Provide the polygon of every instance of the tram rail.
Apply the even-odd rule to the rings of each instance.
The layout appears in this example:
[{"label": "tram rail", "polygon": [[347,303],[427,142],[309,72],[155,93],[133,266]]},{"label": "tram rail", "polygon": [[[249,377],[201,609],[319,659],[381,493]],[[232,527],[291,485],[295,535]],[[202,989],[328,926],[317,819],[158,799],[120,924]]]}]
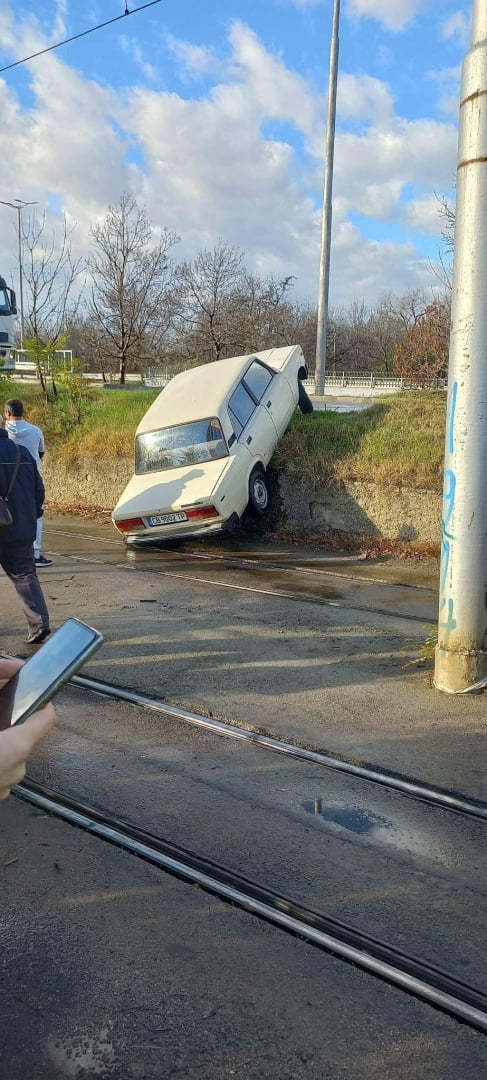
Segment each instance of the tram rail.
[{"label": "tram rail", "polygon": [[[357,581],[363,584],[375,583],[391,588],[397,588],[426,593],[436,596],[437,590],[410,582],[392,582],[388,579],[375,576],[372,578],[364,574],[334,569],[328,570],[321,567],[304,567],[300,565],[291,565],[274,560],[261,560],[235,554],[223,554],[212,552],[188,551],[186,547],[181,550],[174,550],[167,546],[161,541],[160,545],[154,544],[152,549],[146,545],[135,550],[158,551],[175,559],[182,558],[227,563],[238,568],[250,568],[260,571],[272,570],[287,573],[299,574],[305,576],[313,576],[344,579],[348,581]],[[83,533],[53,529],[48,529],[51,534],[71,538],[77,538],[120,548],[120,540],[93,536]]]},{"label": "tram rail", "polygon": [[487,802],[470,798],[466,795],[423,783],[417,779],[355,763],[347,759],[330,755],[244,728],[236,725],[168,704],[146,693],[83,675],[75,675],[71,680],[72,684],[82,689],[176,719],[219,736],[248,742],[263,749],[313,764],[381,787],[390,789],[434,807],[481,820],[487,822]]},{"label": "tram rail", "polygon": [[[428,628],[434,618],[409,612],[393,611],[386,608],[357,604],[296,591],[277,589],[268,589],[231,582],[227,582],[212,578],[175,571],[114,561],[98,559],[96,557],[59,551],[49,546],[49,552],[57,557],[85,563],[114,566],[121,570],[153,574],[166,578],[213,586],[219,588],[258,595],[263,595],[279,599],[285,599],[295,602],[347,611],[351,611],[366,615],[376,615],[397,621],[414,622]],[[275,570],[278,566],[271,566],[267,564],[265,570]],[[83,536],[84,540],[96,540],[94,538]],[[166,552],[174,556],[178,553]],[[370,579],[364,579],[371,585]],[[103,542],[111,544],[111,540]],[[403,585],[393,587],[403,588]],[[388,582],[383,584],[392,585]]]},{"label": "tram rail", "polygon": [[27,778],[12,790],[16,796],[42,810],[107,842],[135,855],[184,881],[194,884],[230,903],[391,984],[485,1034],[487,1030],[487,995],[477,987],[467,984],[438,967],[407,953],[344,922],[306,907],[225,867],[128,822],[80,802],[66,795]]}]

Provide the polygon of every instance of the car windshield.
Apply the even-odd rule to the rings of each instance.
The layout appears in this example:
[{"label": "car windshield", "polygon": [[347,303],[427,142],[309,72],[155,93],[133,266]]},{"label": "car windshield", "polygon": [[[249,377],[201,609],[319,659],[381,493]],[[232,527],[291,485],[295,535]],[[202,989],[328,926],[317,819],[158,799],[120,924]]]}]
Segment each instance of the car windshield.
[{"label": "car windshield", "polygon": [[228,452],[220,421],[216,417],[176,426],[136,436],[135,467],[137,473],[166,470],[192,465],[226,457]]}]

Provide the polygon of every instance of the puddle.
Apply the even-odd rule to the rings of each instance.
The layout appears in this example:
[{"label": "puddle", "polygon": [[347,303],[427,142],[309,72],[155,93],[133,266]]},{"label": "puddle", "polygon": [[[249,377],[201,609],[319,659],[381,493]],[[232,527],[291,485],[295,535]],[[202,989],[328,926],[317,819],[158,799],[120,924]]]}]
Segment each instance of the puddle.
[{"label": "puddle", "polygon": [[323,806],[321,799],[317,799],[313,802],[306,802],[302,804],[305,811],[315,816],[319,816],[348,830],[360,835],[369,833],[378,828],[394,829],[393,823],[387,819],[363,808],[351,807],[331,807]]},{"label": "puddle", "polygon": [[435,831],[434,822],[424,820],[418,828],[414,820],[409,820],[402,815],[396,819],[385,817],[364,807],[340,805],[326,805],[320,797],[312,801],[306,801],[301,804],[305,812],[348,832],[394,848],[427,858],[449,868],[457,868],[465,863],[461,848],[451,844],[449,836],[442,838]]},{"label": "puddle", "polygon": [[318,597],[328,599],[342,599],[344,594],[335,588],[324,585],[320,582],[310,580],[308,583],[301,578],[294,579],[292,573],[279,571],[266,566],[264,561],[259,564],[259,573],[257,578],[255,567],[239,566],[233,569],[242,577],[250,577],[254,586],[258,587],[273,586],[277,590],[298,595]]}]

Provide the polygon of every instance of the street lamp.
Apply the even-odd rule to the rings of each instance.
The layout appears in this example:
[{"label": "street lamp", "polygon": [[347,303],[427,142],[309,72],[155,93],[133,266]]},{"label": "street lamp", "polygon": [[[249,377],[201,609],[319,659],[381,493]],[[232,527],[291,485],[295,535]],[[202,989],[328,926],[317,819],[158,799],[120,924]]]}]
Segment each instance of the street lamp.
[{"label": "street lamp", "polygon": [[328,96],[327,130],[326,135],[324,187],[322,219],[319,284],[315,387],[316,393],[321,396],[324,392],[325,382],[329,283],[331,243],[333,170],[338,67],[340,0],[334,0],[331,44],[330,49]]},{"label": "street lamp", "polygon": [[17,211],[18,215],[18,249],[19,271],[20,297],[20,348],[23,349],[24,326],[23,291],[22,247],[22,236],[21,213],[26,206],[37,205],[37,202],[26,202],[16,198],[13,202],[0,200],[0,204],[10,207]]}]

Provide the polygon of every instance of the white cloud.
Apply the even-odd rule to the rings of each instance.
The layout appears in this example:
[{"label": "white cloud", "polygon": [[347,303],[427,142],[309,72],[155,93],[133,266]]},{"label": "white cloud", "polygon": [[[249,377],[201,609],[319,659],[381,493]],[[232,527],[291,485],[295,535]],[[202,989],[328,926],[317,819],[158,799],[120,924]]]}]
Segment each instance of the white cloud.
[{"label": "white cloud", "polygon": [[[216,65],[211,51],[173,39],[169,44],[184,71],[214,76],[210,89],[196,99],[140,86],[121,92],[99,85],[68,66],[61,54],[49,54],[23,68],[31,80],[29,106],[22,107],[14,92],[0,79],[0,106],[3,138],[9,149],[10,183],[4,182],[4,198],[25,197],[45,205],[56,195],[77,227],[75,238],[77,252],[87,252],[90,225],[104,217],[109,203],[116,203],[122,191],[129,190],[146,205],[156,228],[168,227],[183,237],[179,254],[191,257],[200,247],[213,245],[219,236],[244,248],[249,265],[259,272],[297,276],[296,293],[316,297],[319,251],[323,140],[323,100],[310,83],[286,66],[282,57],[267,50],[254,32],[240,22],[231,25],[226,56]],[[342,74],[339,84],[339,118],[361,130],[337,131],[331,303],[347,305],[354,295],[372,301],[384,288],[400,291],[424,281],[426,261],[411,243],[366,240],[348,217],[354,212],[391,223],[391,237],[396,224],[424,221],[414,228],[427,228],[427,192],[449,190],[455,158],[456,134],[453,125],[425,120],[407,121],[396,115],[390,86],[368,76]],[[15,229],[9,225],[11,212],[0,206],[0,273],[16,266]],[[17,56],[45,44],[37,24],[12,32],[7,45]],[[403,207],[407,184],[415,186],[417,205]],[[291,131],[305,136],[305,150],[298,153],[291,142]],[[48,214],[49,226],[56,221],[56,214]]]},{"label": "white cloud", "polygon": [[459,113],[460,95],[461,65],[453,67],[449,67],[430,72],[428,75],[429,79],[435,83],[439,90],[439,96],[437,104],[438,110],[446,116],[457,118]]},{"label": "white cloud", "polygon": [[390,122],[393,114],[393,98],[390,88],[383,82],[375,78],[365,75],[358,76],[344,73],[339,78],[337,97],[337,110],[340,118],[371,120],[378,122]]},{"label": "white cloud", "polygon": [[55,19],[53,27],[52,37],[54,42],[63,38],[66,34],[66,25],[64,16],[66,15],[67,7],[67,0],[56,0],[55,10]]},{"label": "white cloud", "polygon": [[240,22],[236,22],[231,26],[230,39],[233,50],[233,60],[246,87],[246,95],[249,95],[257,108],[270,119],[285,121],[294,124],[298,130],[309,135],[313,133],[317,117],[317,103],[305,81],[302,77],[288,70],[281,59],[267,51],[255,33]]},{"label": "white cloud", "polygon": [[119,39],[122,50],[126,56],[130,58],[131,62],[135,62],[138,65],[144,76],[150,82],[155,82],[159,78],[157,69],[145,59],[141,48],[136,39],[125,34],[121,34]]},{"label": "white cloud", "polygon": [[215,72],[218,66],[219,61],[213,49],[200,46],[181,40],[169,33],[166,37],[166,42],[169,49],[179,61],[184,74],[192,78],[199,78]]},{"label": "white cloud", "polygon": [[431,0],[348,0],[347,11],[349,15],[374,19],[379,22],[387,29],[394,31],[401,31],[419,14],[427,10]]},{"label": "white cloud", "polygon": [[427,260],[420,259],[414,245],[409,242],[403,244],[391,241],[379,242],[372,240],[364,240],[358,229],[349,223],[343,223],[334,231],[331,266],[331,277],[333,281],[338,273],[342,277],[341,294],[335,295],[332,301],[334,306],[348,306],[353,299],[372,301],[385,291],[400,295],[412,287],[421,287],[431,281],[431,272]]},{"label": "white cloud", "polygon": [[407,121],[396,117],[394,123],[387,128],[370,128],[365,134],[357,135],[348,133],[340,135],[337,140],[335,157],[337,184],[349,212],[355,210],[367,216],[387,220],[400,213],[402,193],[408,184],[445,192],[451,188],[451,174],[456,156],[457,134],[453,125],[440,123],[432,120]]},{"label": "white cloud", "polygon": [[434,193],[428,193],[418,198],[410,200],[404,209],[403,218],[405,226],[414,230],[423,232],[427,232],[436,237],[440,240],[440,235],[444,227],[444,222],[441,217],[441,210],[439,202]]},{"label": "white cloud", "polygon": [[465,47],[469,44],[471,32],[471,19],[462,11],[457,11],[450,16],[441,23],[440,33],[443,40],[453,39],[457,41]]}]

